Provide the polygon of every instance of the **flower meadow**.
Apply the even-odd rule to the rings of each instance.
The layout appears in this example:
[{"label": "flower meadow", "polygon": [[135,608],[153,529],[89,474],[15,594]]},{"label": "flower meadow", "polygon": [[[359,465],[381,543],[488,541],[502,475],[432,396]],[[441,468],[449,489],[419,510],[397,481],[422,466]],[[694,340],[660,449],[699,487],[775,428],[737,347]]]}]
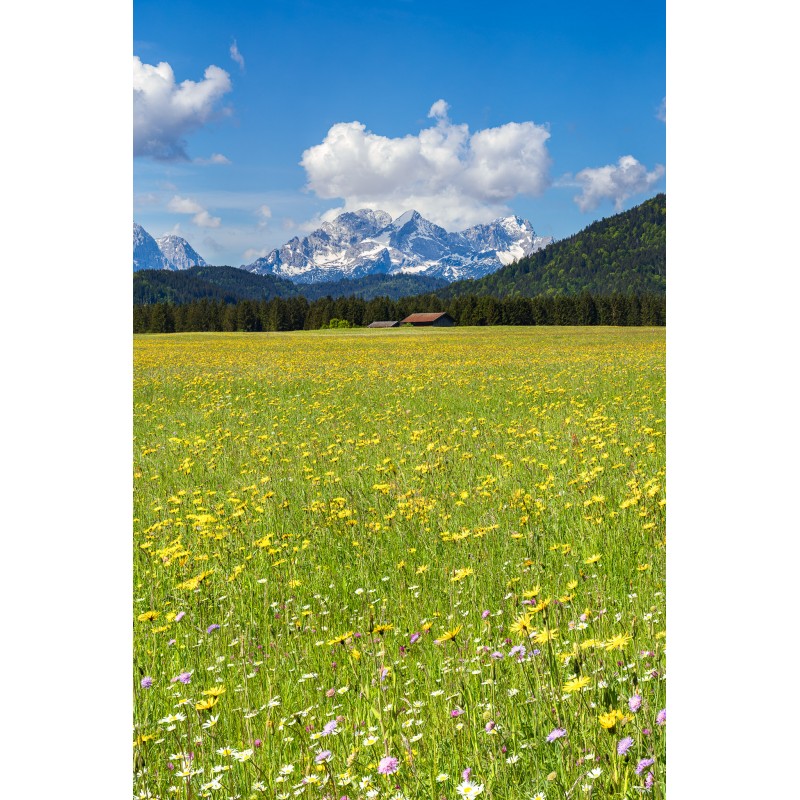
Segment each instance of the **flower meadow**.
[{"label": "flower meadow", "polygon": [[665,797],[665,329],[532,327],[329,331],[261,334],[178,334],[134,337],[133,793],[135,798],[318,798],[356,800],[620,798]]}]

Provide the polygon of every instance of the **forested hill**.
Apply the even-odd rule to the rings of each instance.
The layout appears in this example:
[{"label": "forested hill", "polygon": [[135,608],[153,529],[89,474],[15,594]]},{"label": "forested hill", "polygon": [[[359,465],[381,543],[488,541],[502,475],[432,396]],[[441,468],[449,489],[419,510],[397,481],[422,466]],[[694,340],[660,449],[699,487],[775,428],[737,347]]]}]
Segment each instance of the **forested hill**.
[{"label": "forested hill", "polygon": [[490,295],[496,297],[533,297],[539,295],[571,295],[587,292],[595,295],[626,294],[666,294],[666,196],[662,193],[632,209],[594,223],[571,237],[556,242],[537,252],[480,279],[455,282],[436,292],[444,300],[465,295]]},{"label": "forested hill", "polygon": [[205,299],[233,303],[243,300],[269,301],[274,298],[306,297],[310,301],[329,296],[333,298],[352,296],[368,300],[381,296],[396,300],[401,297],[435,291],[446,284],[442,279],[415,275],[373,275],[355,279],[313,284],[297,284],[277,276],[253,274],[242,269],[226,266],[202,266],[179,271],[163,270],[142,270],[133,274],[133,305],[142,305],[167,302],[179,305]]}]

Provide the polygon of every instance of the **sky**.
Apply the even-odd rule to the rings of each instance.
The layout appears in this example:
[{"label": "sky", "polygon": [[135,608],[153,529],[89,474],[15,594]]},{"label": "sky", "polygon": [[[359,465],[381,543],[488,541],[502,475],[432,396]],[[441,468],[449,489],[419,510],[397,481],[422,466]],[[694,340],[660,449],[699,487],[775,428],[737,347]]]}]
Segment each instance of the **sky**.
[{"label": "sky", "polygon": [[612,3],[468,2],[401,0],[370,1],[250,0],[228,4],[183,0],[137,0],[133,7],[134,136],[134,220],[156,237],[170,232],[185,237],[208,263],[241,266],[347,210],[379,208],[395,217],[412,208],[451,232],[513,214],[530,220],[537,234],[565,238],[599,219],[632,207],[666,188],[666,42],[664,4],[620,1]]}]

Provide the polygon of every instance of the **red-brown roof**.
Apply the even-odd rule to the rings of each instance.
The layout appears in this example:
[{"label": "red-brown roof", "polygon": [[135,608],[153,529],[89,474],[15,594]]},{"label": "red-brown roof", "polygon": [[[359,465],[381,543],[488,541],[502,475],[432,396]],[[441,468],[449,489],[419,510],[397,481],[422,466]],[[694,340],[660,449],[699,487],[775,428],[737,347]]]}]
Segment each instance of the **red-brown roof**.
[{"label": "red-brown roof", "polygon": [[408,316],[400,322],[401,324],[410,323],[418,323],[433,322],[444,316],[450,316],[445,312],[441,312],[439,313],[415,313]]}]

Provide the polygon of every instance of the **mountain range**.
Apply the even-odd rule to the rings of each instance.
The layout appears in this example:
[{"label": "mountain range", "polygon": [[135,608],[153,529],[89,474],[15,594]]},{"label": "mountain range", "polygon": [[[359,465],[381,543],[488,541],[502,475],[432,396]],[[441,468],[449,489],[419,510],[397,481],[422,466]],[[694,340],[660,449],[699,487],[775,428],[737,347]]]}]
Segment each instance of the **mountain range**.
[{"label": "mountain range", "polygon": [[270,274],[303,283],[352,279],[375,274],[414,274],[440,278],[449,282],[460,279],[481,277],[540,249],[552,242],[551,238],[537,236],[530,222],[514,216],[498,219],[486,225],[477,225],[460,232],[451,233],[411,210],[393,220],[387,212],[363,209],[353,212],[345,212],[302,239],[295,237],[284,245],[243,268],[257,274]]},{"label": "mountain range", "polygon": [[206,262],[191,246],[184,238],[174,235],[165,235],[155,240],[141,225],[133,222],[133,268],[134,272],[147,269],[184,270],[194,266],[207,266]]},{"label": "mountain range", "polygon": [[[449,282],[466,278],[479,278],[535,252],[552,242],[552,238],[537,236],[530,222],[515,216],[497,219],[488,224],[474,226],[463,231],[452,233],[431,222],[412,209],[393,220],[387,212],[362,209],[354,212],[345,212],[301,239],[297,237],[241,269],[259,275],[271,275],[303,284],[330,282],[380,275],[417,275]],[[134,223],[134,271],[150,269],[182,270],[207,264],[184,238],[172,235],[155,239],[140,225]]]}]

